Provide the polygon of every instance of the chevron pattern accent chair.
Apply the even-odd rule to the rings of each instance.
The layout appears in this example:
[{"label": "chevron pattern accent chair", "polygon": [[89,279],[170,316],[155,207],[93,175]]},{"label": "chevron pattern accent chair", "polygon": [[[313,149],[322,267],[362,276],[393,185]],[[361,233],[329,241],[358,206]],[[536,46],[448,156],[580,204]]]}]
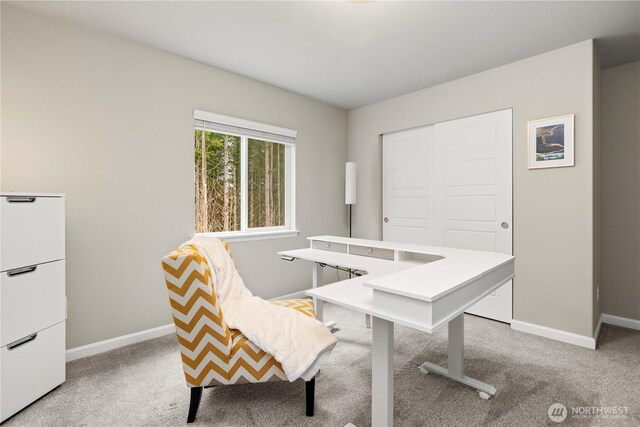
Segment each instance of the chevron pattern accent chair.
[{"label": "chevron pattern accent chair", "polygon": [[[287,381],[283,368],[273,357],[260,349],[238,330],[230,329],[224,321],[224,316],[216,297],[215,285],[206,260],[195,246],[186,246],[174,251],[161,260],[180,349],[186,383],[192,392],[187,422],[191,423],[195,420],[203,389],[214,386],[275,381]],[[315,314],[312,299],[292,299],[271,302],[298,311],[313,318]],[[315,383],[315,378],[306,383],[306,416],[313,416]]]}]

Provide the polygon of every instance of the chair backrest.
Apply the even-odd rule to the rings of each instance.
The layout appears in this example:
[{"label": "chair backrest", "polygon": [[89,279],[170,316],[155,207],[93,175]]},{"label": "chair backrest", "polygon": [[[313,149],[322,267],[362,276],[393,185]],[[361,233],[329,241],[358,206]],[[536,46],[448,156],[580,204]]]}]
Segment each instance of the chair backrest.
[{"label": "chair backrest", "polygon": [[162,259],[164,274],[181,354],[186,382],[190,387],[196,387],[214,384],[227,384],[229,377],[229,363],[231,351],[231,335],[216,297],[213,279],[206,260],[195,246],[185,246],[174,251]]}]

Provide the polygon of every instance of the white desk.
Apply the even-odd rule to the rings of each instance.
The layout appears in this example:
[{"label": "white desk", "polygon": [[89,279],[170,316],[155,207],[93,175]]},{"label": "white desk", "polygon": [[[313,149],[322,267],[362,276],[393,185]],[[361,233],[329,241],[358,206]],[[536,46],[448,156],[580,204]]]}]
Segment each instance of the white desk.
[{"label": "white desk", "polygon": [[[481,397],[488,398],[496,392],[494,387],[464,375],[464,310],[514,277],[514,257],[506,254],[328,236],[310,237],[311,248],[280,252],[282,259],[299,259],[313,262],[313,289],[305,292],[316,300],[318,316],[322,320],[322,300],[372,316],[372,426],[392,426],[393,419],[393,326],[397,323],[430,333],[436,328],[447,323],[449,335],[448,369],[428,362],[419,366],[422,373],[433,372],[471,386],[480,392]],[[364,271],[366,275],[322,286],[322,265],[337,266]]]}]

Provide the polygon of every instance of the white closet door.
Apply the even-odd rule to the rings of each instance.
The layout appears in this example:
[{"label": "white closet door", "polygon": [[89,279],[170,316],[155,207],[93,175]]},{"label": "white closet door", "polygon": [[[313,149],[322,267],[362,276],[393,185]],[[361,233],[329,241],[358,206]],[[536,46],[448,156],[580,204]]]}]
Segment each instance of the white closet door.
[{"label": "white closet door", "polygon": [[[438,183],[435,198],[435,231],[434,244],[455,248],[490,251],[512,254],[512,110],[505,110],[436,124],[434,128],[435,132]],[[470,313],[510,323],[512,319],[512,282],[510,281],[469,309]]]},{"label": "white closet door", "polygon": [[434,190],[433,181],[435,173],[433,134],[433,126],[429,126],[383,135],[383,240],[397,242],[424,244],[433,240],[434,209],[433,200]]},{"label": "white closet door", "polygon": [[[504,110],[389,134],[383,136],[383,240],[416,243],[457,248],[512,253],[512,110]],[[512,283],[509,282],[473,306],[470,313],[510,323],[512,318]]]}]

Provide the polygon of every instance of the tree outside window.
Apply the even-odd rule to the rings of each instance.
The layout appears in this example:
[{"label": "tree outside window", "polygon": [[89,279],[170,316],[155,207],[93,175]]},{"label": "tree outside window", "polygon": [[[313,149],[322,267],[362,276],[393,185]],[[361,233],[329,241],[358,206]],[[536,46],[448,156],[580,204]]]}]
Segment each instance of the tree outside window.
[{"label": "tree outside window", "polygon": [[195,233],[228,232],[285,227],[287,219],[287,157],[285,144],[196,128],[194,134],[195,188]]}]

